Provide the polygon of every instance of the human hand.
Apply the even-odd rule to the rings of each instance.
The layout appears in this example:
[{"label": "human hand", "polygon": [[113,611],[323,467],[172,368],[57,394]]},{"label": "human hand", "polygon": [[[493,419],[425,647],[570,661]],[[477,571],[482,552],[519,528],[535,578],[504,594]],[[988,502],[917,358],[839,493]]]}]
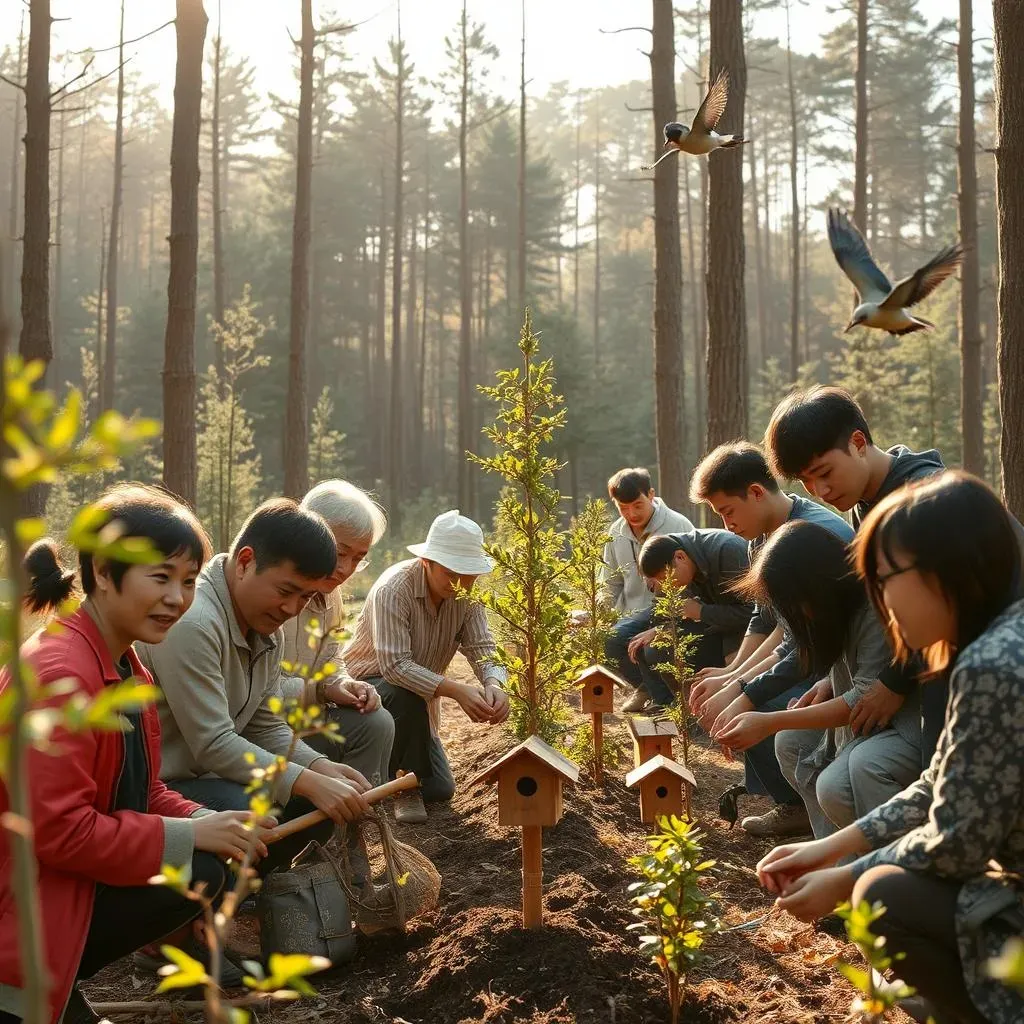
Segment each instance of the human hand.
[{"label": "human hand", "polygon": [[713,739],[731,751],[736,752],[746,751],[774,733],[774,721],[771,713],[753,712],[737,714],[721,732],[712,733]]},{"label": "human hand", "polygon": [[639,633],[630,640],[627,649],[630,660],[637,664],[640,650],[651,643],[656,638],[657,628],[650,628]]},{"label": "human hand", "polygon": [[736,696],[723,707],[712,721],[708,731],[713,736],[717,735],[725,730],[739,715],[755,711],[755,707],[751,699],[743,693],[739,692],[737,687]]},{"label": "human hand", "polygon": [[816,683],[802,696],[789,702],[787,706],[788,710],[807,707],[825,702],[833,698],[833,687],[831,679],[827,677]]},{"label": "human hand", "polygon": [[494,683],[486,683],[484,689],[484,698],[492,709],[490,720],[492,724],[501,724],[507,720],[510,709],[510,704],[508,695],[501,687]]},{"label": "human hand", "polygon": [[833,850],[828,839],[782,845],[775,848],[757,863],[756,869],[759,881],[764,888],[777,895],[784,893],[796,880],[809,872],[829,867],[838,859],[839,853]]},{"label": "human hand", "polygon": [[293,788],[293,793],[306,798],[338,824],[356,821],[370,812],[370,806],[355,783],[344,778],[339,778],[336,773],[326,774],[308,769],[301,773]]},{"label": "human hand", "polygon": [[684,601],[682,608],[682,613],[683,617],[689,620],[699,622],[701,618],[701,603],[694,599],[689,598]]},{"label": "human hand", "polygon": [[852,871],[848,865],[809,872],[795,880],[776,901],[776,905],[802,921],[811,922],[832,913],[839,904],[849,899],[854,883]]},{"label": "human hand", "polygon": [[689,696],[690,711],[699,716],[704,703],[731,683],[732,679],[730,675],[714,676],[706,676],[702,678],[698,673],[698,681],[691,688]]},{"label": "human hand", "polygon": [[868,691],[858,702],[853,709],[849,727],[855,735],[867,735],[875,730],[887,727],[894,715],[904,703],[905,697],[892,691],[879,680],[875,680]]},{"label": "human hand", "polygon": [[251,822],[253,826],[268,829],[276,826],[276,819],[269,817],[256,818],[248,811],[220,811],[193,820],[193,840],[195,849],[211,853],[225,860],[243,861],[252,843],[253,863],[267,855],[267,847],[247,825]]},{"label": "human hand", "polygon": [[459,684],[454,696],[462,710],[471,721],[478,723],[490,722],[494,713],[494,706],[487,700],[484,690],[477,686],[468,684]]},{"label": "human hand", "polygon": [[338,706],[355,708],[363,714],[371,713],[380,707],[380,700],[379,693],[373,685],[362,681],[354,680],[336,680],[326,687],[328,699]]},{"label": "human hand", "polygon": [[352,784],[361,794],[372,788],[369,781],[357,770],[343,763],[333,761],[329,758],[324,757],[313,762],[309,769],[328,778],[337,779]]}]

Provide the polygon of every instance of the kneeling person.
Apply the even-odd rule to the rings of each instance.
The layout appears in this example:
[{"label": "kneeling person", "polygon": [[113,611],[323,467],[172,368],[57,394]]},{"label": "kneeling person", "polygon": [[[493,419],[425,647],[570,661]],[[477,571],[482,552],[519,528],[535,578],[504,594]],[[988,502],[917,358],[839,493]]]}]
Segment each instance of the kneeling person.
[{"label": "kneeling person", "polygon": [[[395,740],[390,765],[392,776],[399,771],[414,772],[421,781],[420,790],[396,800],[396,819],[418,823],[426,820],[424,801],[449,801],[455,793],[455,782],[438,730],[440,697],[453,698],[471,721],[496,724],[508,718],[508,698],[502,688],[506,678],[505,669],[495,662],[496,649],[482,605],[457,592],[470,591],[477,577],[490,572],[494,563],[484,552],[482,531],[476,523],[454,510],[439,515],[431,525],[426,542],[408,546],[415,558],[392,565],[376,580],[367,597],[344,655],[348,670],[354,677],[374,683],[395,721]],[[462,650],[483,688],[460,682],[445,674],[454,654]]]}]

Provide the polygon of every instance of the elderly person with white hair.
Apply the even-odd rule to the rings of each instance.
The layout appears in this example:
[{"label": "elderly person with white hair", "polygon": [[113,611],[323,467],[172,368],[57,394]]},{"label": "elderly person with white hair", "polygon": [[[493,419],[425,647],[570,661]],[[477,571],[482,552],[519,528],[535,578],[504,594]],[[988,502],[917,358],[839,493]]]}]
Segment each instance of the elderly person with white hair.
[{"label": "elderly person with white hair", "polygon": [[[440,697],[451,697],[472,722],[492,724],[503,722],[509,714],[509,700],[503,688],[507,672],[496,660],[496,649],[483,606],[470,595],[477,576],[491,572],[494,563],[485,553],[481,527],[454,509],[436,517],[424,542],[407,548],[415,557],[389,567],[371,587],[344,655],[353,676],[373,682],[395,723],[395,738],[389,773],[414,772],[421,782],[420,789],[400,796],[395,802],[395,817],[402,822],[424,822],[427,817],[425,801],[449,801],[455,793],[455,781],[438,733]],[[460,650],[470,663],[479,685],[463,682],[448,674],[449,663]]]},{"label": "elderly person with white hair", "polygon": [[[386,781],[394,737],[394,721],[382,705],[374,686],[354,679],[345,668],[339,631],[344,619],[340,587],[356,572],[366,567],[367,552],[382,536],[388,523],[384,511],[363,490],[343,480],[327,480],[310,489],[300,506],[321,516],[331,529],[337,546],[337,568],[300,614],[283,625],[282,660],[290,665],[293,675],[282,678],[283,695],[327,707],[330,719],[337,723],[344,742],[338,745],[320,737],[311,737],[311,746],[359,771],[373,784]],[[308,674],[299,675],[298,666],[308,666]]]}]

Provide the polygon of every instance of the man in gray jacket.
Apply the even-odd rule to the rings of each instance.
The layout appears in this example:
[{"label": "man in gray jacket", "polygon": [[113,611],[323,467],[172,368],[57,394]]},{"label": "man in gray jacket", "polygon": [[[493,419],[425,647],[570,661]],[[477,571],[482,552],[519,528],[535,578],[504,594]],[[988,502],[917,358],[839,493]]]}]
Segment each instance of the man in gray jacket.
[{"label": "man in gray jacket", "polygon": [[608,492],[620,515],[610,530],[610,538],[604,549],[604,580],[606,601],[620,616],[605,645],[605,655],[608,663],[636,688],[636,693],[623,706],[624,712],[639,712],[653,696],[647,690],[641,668],[629,657],[629,646],[635,636],[651,628],[652,595],[639,571],[638,557],[641,546],[652,535],[693,531],[693,525],[684,515],[671,509],[656,496],[648,470],[638,467],[619,470],[608,480]]},{"label": "man in gray jacket", "polygon": [[[725,657],[741,644],[754,606],[732,592],[731,585],[745,574],[749,566],[746,542],[729,531],[717,529],[697,529],[689,532],[650,537],[641,548],[638,559],[640,573],[648,584],[655,590],[669,573],[677,586],[685,587],[687,597],[683,609],[686,629],[697,639],[689,658],[693,671],[724,663]],[[646,688],[656,706],[670,704],[675,698],[658,667],[671,656],[667,650],[650,645],[657,631],[654,625],[631,640],[629,655],[640,671]]]},{"label": "man in gray jacket", "polygon": [[281,626],[300,612],[337,565],[337,548],[332,532],[320,516],[284,498],[266,502],[245,521],[228,554],[220,554],[208,562],[198,577],[194,603],[159,646],[139,645],[138,653],[163,691],[161,776],[171,788],[215,810],[248,808],[247,786],[255,769],[266,769],[282,754],[290,761],[278,784],[277,797],[285,821],[318,807],[333,819],[274,845],[261,870],[287,863],[312,838],[326,843],[335,823],[356,820],[369,810],[362,794],[370,787],[366,777],[388,763],[394,728],[390,715],[376,702],[348,728],[341,747],[321,735],[293,745],[293,731],[274,709],[282,689]]}]

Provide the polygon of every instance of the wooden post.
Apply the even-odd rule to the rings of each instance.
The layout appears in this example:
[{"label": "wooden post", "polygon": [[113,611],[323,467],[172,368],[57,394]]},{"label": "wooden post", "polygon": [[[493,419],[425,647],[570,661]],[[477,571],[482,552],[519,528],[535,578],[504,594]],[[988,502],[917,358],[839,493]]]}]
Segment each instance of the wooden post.
[{"label": "wooden post", "polygon": [[543,905],[542,900],[542,825],[525,825],[522,827],[523,875],[523,923],[526,928],[540,928],[542,924]]},{"label": "wooden post", "polygon": [[595,712],[592,716],[593,722],[593,732],[595,757],[594,778],[596,783],[601,785],[603,770],[603,714]]}]

